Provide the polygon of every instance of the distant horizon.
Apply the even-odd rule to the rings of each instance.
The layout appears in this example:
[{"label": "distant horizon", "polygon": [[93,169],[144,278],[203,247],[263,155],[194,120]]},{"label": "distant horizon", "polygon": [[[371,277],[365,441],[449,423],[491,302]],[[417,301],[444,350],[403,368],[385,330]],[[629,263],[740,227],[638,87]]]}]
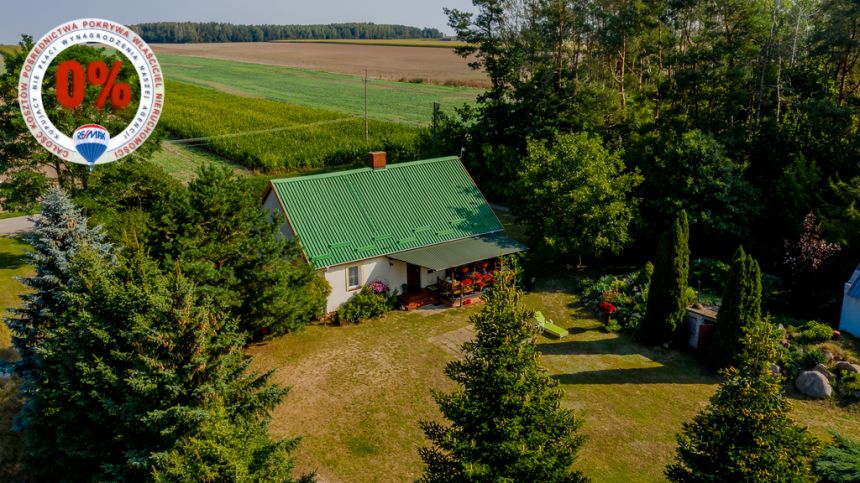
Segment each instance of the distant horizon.
[{"label": "distant horizon", "polygon": [[367,0],[361,4],[339,0],[322,0],[309,4],[300,4],[292,0],[277,2],[273,0],[246,0],[238,11],[233,1],[223,0],[176,2],[172,0],[151,0],[145,3],[123,3],[105,0],[90,0],[84,9],[70,2],[54,0],[39,3],[36,9],[26,4],[14,3],[7,6],[0,20],[0,44],[18,44],[22,34],[32,35],[36,40],[58,24],[78,18],[91,17],[108,19],[127,25],[162,22],[227,23],[238,25],[319,25],[353,23],[394,24],[420,28],[436,28],[446,36],[453,35],[443,12],[444,7],[471,10],[471,0]]}]

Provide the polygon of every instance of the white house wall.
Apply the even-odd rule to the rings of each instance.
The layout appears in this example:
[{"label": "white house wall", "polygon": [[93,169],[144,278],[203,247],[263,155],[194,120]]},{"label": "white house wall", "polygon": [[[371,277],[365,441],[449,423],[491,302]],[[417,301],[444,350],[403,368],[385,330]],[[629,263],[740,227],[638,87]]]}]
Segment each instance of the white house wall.
[{"label": "white house wall", "polygon": [[[394,290],[401,294],[401,286],[406,283],[406,263],[390,259],[383,256],[357,262],[330,267],[322,270],[327,281],[331,288],[331,293],[328,298],[327,305],[327,312],[334,312],[363,286],[370,282],[378,280],[384,281]],[[348,290],[347,269],[352,266],[359,266],[359,274],[360,288]]]},{"label": "white house wall", "polygon": [[444,278],[445,274],[445,271],[433,271],[429,273],[427,268],[422,267],[420,268],[421,274],[421,288],[437,283],[438,278]]},{"label": "white house wall", "polygon": [[[282,216],[285,216],[283,212],[279,201],[274,190],[270,190],[263,203],[263,209],[266,211],[271,212],[275,211],[280,212]],[[286,222],[281,224],[280,230],[281,234],[289,240],[293,238],[293,234]]]}]

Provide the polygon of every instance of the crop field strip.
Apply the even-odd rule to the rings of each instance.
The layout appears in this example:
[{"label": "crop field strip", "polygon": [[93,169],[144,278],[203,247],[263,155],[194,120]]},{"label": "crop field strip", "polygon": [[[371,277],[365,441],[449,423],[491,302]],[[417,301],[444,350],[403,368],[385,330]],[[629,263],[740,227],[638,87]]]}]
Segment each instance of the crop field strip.
[{"label": "crop field strip", "polygon": [[467,45],[467,43],[462,41],[453,41],[433,39],[308,39],[296,40],[293,39],[289,40],[276,40],[273,42],[282,43],[296,43],[298,44],[307,43],[354,45],[389,46],[412,47],[437,48],[447,48],[451,49]]},{"label": "crop field strip", "polygon": [[415,159],[415,144],[421,128],[391,122],[371,120],[369,124],[370,140],[366,143],[364,137],[364,120],[345,113],[292,105],[272,100],[237,96],[211,89],[168,80],[166,88],[169,101],[165,105],[161,120],[165,128],[181,140],[172,142],[198,146],[250,168],[271,172],[280,172],[353,163],[363,160],[368,150],[387,150],[393,160]]},{"label": "crop field strip", "polygon": [[[300,106],[336,111],[355,116],[364,116],[364,82],[362,77],[278,66],[184,56],[162,55],[159,60],[168,78],[175,80],[215,89],[232,94],[269,99]],[[438,101],[443,111],[450,111],[464,104],[473,104],[481,90],[476,89],[380,80],[370,80],[367,87],[368,103],[368,116],[372,119],[422,126],[427,126],[431,120],[433,103]]]},{"label": "crop field strip", "polygon": [[366,45],[335,43],[256,42],[252,43],[170,44],[156,44],[152,46],[162,62],[173,56],[194,57],[293,68],[363,77],[366,69],[372,79],[384,79],[392,81],[417,80],[442,86],[464,86],[483,89],[491,85],[486,73],[469,68],[469,61],[459,56],[450,48],[427,48],[423,47]]}]

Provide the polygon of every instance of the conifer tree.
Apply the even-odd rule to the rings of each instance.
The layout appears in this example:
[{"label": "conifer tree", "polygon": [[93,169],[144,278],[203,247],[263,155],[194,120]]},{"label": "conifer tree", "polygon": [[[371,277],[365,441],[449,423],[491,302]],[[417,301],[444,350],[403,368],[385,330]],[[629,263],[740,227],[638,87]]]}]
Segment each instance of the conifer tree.
[{"label": "conifer tree", "polygon": [[806,429],[795,424],[789,417],[791,405],[783,394],[782,377],[772,372],[769,365],[778,359],[776,331],[768,322],[757,322],[748,329],[743,340],[743,351],[737,368],[732,367],[723,371],[725,379],[705,409],[690,422],[684,423],[682,431],[677,437],[678,446],[674,462],[667,466],[666,475],[671,482],[762,481],[811,481],[809,460],[815,453],[818,443]]},{"label": "conifer tree", "polygon": [[[13,334],[12,342],[21,357],[15,367],[16,373],[23,379],[21,388],[25,401],[29,401],[30,386],[34,378],[39,376],[40,357],[36,349],[46,336],[56,325],[56,316],[65,310],[65,302],[61,295],[71,276],[69,269],[70,260],[85,246],[106,257],[111,251],[110,245],[103,242],[104,236],[100,228],[89,228],[85,217],[62,189],[54,188],[47,192],[42,203],[42,207],[32,232],[25,237],[32,250],[27,253],[30,264],[36,269],[34,276],[21,278],[21,282],[33,290],[21,296],[22,308],[11,310],[14,315],[5,321]],[[29,409],[29,402],[24,407],[25,414]]]},{"label": "conifer tree", "polygon": [[174,192],[165,200],[154,207],[148,243],[152,254],[160,259],[165,270],[171,270],[178,266],[200,290],[228,308],[239,319],[241,331],[251,334],[267,330],[269,334],[279,334],[300,328],[323,311],[329,287],[313,267],[302,259],[301,248],[296,240],[286,240],[278,236],[281,220],[270,221],[270,216],[261,209],[259,196],[248,181],[240,178],[228,168],[203,166],[195,180],[190,183],[187,189]]},{"label": "conifer tree", "polygon": [[33,411],[27,414],[26,448],[31,472],[45,480],[102,481],[138,481],[150,478],[174,481],[290,481],[293,463],[288,454],[298,440],[272,441],[267,435],[269,411],[283,399],[287,391],[268,382],[271,373],[260,374],[249,370],[250,360],[241,353],[243,339],[238,333],[236,320],[223,312],[215,302],[196,293],[191,282],[178,273],[161,274],[155,263],[145,258],[139,246],[131,244],[130,255],[115,262],[86,248],[73,257],[68,269],[72,276],[61,294],[67,305],[37,349],[42,359],[39,376],[33,383]]},{"label": "conifer tree", "polygon": [[722,299],[722,303],[717,318],[717,322],[709,342],[709,362],[719,369],[737,363],[737,359],[743,348],[743,340],[747,329],[759,321],[761,317],[761,276],[758,263],[739,246],[734,256],[726,282],[726,286]]},{"label": "conifer tree", "polygon": [[642,320],[636,336],[642,341],[649,344],[662,343],[671,340],[677,329],[682,326],[685,315],[689,266],[689,227],[686,212],[682,210],[670,230],[662,235],[658,245],[656,259],[649,289],[645,315]]},{"label": "conifer tree", "polygon": [[562,395],[555,381],[545,374],[538,362],[534,340],[533,312],[524,307],[521,292],[514,287],[513,272],[505,271],[497,280],[497,286],[485,295],[487,303],[480,313],[471,318],[477,332],[475,341],[464,344],[464,359],[448,363],[445,374],[460,386],[451,394],[438,393],[433,396],[450,425],[424,421],[421,426],[432,445],[418,450],[426,466],[421,482],[512,481],[575,482],[587,481],[583,474],[570,468],[585,438],[577,433],[582,423],[571,411],[560,407]]}]

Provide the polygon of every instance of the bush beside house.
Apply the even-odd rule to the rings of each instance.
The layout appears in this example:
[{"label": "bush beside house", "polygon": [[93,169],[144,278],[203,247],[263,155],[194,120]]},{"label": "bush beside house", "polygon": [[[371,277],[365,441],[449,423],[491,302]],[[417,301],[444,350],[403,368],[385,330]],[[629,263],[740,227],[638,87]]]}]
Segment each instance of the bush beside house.
[{"label": "bush beside house", "polygon": [[366,285],[336,311],[336,319],[338,323],[359,323],[363,321],[377,317],[393,309],[396,299],[396,295],[391,293],[387,284],[383,281],[375,281]]}]

